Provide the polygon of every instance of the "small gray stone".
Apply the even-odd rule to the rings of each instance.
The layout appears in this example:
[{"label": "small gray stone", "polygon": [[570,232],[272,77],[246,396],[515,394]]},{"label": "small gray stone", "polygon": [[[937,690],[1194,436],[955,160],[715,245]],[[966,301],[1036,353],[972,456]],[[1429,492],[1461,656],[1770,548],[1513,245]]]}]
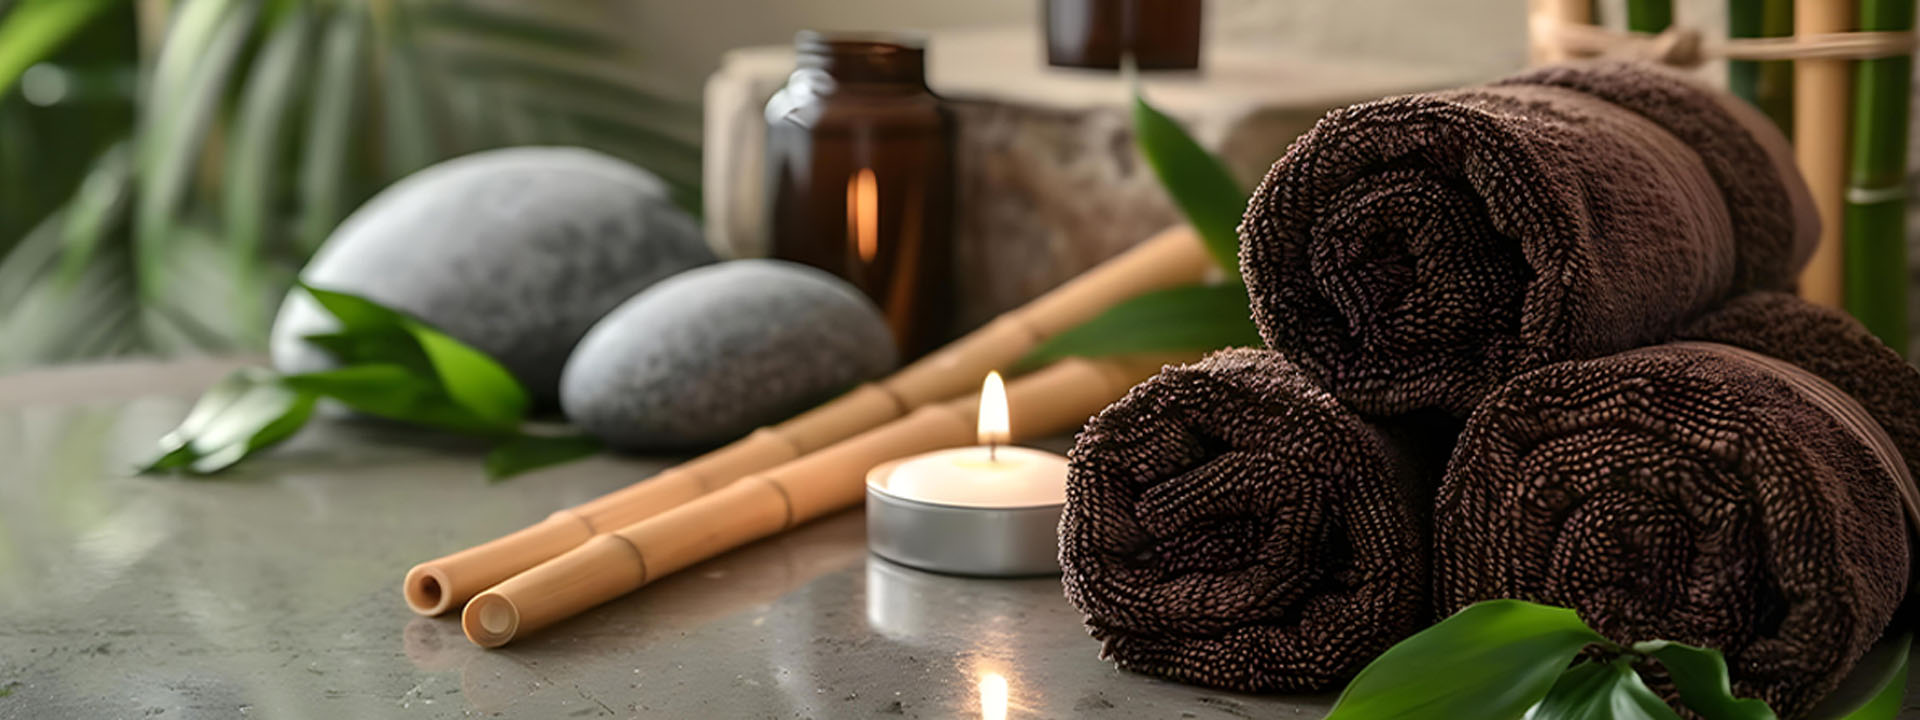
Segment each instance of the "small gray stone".
[{"label": "small gray stone", "polygon": [[[666,276],[716,260],[695,222],[671,202],[664,184],[653,174],[614,157],[579,148],[523,147],[482,152],[449,160],[402,179],[364,204],[337,228],[301,274],[313,286],[356,293],[414,315],[500,360],[544,406],[557,400],[559,376],[569,352],[590,326],[618,304]],[[336,325],[303,293],[296,291],[283,303],[273,329],[271,348],[274,365],[286,373],[330,367],[330,358],[300,338],[332,330]]]},{"label": "small gray stone", "polygon": [[833,276],[807,266],[772,260],[740,260],[694,270],[666,280],[624,303],[591,329],[567,363],[561,382],[561,404],[569,420],[615,447],[636,451],[694,449],[715,446],[784,419],[890,370],[898,359],[890,332],[878,309],[862,294]]}]

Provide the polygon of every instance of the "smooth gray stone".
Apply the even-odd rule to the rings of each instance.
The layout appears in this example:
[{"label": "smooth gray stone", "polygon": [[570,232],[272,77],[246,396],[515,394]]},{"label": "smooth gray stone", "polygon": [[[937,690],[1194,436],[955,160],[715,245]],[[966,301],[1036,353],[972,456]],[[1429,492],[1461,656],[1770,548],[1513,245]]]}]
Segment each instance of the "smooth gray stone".
[{"label": "smooth gray stone", "polygon": [[561,383],[561,405],[571,421],[615,447],[632,450],[696,449],[718,445],[808,408],[856,384],[888,372],[898,360],[892,336],[878,309],[861,293],[827,273],[798,264],[772,260],[740,260],[694,270],[664,281],[621,305],[589,331],[566,366]]},{"label": "smooth gray stone", "polygon": [[[716,261],[694,220],[670,201],[665,185],[651,173],[614,157],[579,148],[525,147],[487,151],[449,160],[402,179],[367,202],[340,225],[301,274],[310,285],[359,294],[410,313],[500,360],[544,406],[557,400],[559,375],[571,350],[592,324],[621,302],[669,275]],[[273,328],[271,349],[274,366],[287,373],[329,368],[332,358],[301,340],[304,335],[331,331],[337,326],[302,292],[294,291],[283,304]]]}]

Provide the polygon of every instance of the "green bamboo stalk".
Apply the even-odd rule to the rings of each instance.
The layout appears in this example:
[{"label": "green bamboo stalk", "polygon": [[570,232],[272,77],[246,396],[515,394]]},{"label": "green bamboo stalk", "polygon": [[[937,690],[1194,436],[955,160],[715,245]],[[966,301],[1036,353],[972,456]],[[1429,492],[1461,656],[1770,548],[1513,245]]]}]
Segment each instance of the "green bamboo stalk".
[{"label": "green bamboo stalk", "polygon": [[1659,33],[1668,29],[1673,21],[1672,0],[1627,0],[1626,9],[1627,28],[1631,31],[1641,33]]},{"label": "green bamboo stalk", "polygon": [[[1728,61],[1729,90],[1762,110],[1790,138],[1793,131],[1793,72],[1791,61]],[[1793,0],[1728,0],[1729,34],[1733,37],[1785,37],[1793,34]]]},{"label": "green bamboo stalk", "polygon": [[[1844,216],[1846,309],[1892,348],[1905,354],[1908,348],[1907,305],[1908,272],[1905,245],[1905,186],[1911,57],[1903,55],[1859,61],[1856,65],[1854,93],[1855,102],[1850,139],[1852,150]],[[1859,19],[1861,31],[1911,31],[1915,20],[1915,0],[1862,0]]]}]

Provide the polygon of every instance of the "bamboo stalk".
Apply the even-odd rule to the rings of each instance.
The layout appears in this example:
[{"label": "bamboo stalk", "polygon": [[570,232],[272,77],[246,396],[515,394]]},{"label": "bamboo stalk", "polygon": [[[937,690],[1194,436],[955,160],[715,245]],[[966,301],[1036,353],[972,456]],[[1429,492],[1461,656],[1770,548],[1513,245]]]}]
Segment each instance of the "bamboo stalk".
[{"label": "bamboo stalk", "polygon": [[1671,0],[1627,0],[1626,9],[1627,29],[1633,32],[1656,34],[1666,30],[1672,25],[1673,11]]},{"label": "bamboo stalk", "polygon": [[[1906,200],[1907,144],[1912,57],[1902,55],[1858,61],[1855,70],[1851,166],[1844,216],[1846,259],[1846,309],[1885,343],[1905,356],[1908,350],[1908,296],[1909,276],[1906,247]],[[1861,0],[1859,25],[1862,31],[1912,31],[1915,18],[1915,0]]]},{"label": "bamboo stalk", "polygon": [[[703,497],[603,535],[484,591],[469,603],[462,615],[462,628],[471,641],[485,647],[497,647],[634,590],[688,566],[819,517],[856,506],[864,496],[866,474],[873,466],[924,452],[974,444],[977,397],[923,408],[904,418],[809,455],[756,474]],[[1008,404],[1017,438],[1043,437],[1072,429],[1162,366],[1159,362],[1071,358],[1014,381],[1008,387]]]},{"label": "bamboo stalk", "polygon": [[[1794,134],[1796,157],[1812,194],[1822,225],[1819,243],[1800,277],[1800,294],[1811,302],[1832,307],[1844,306],[1843,196],[1847,180],[1849,109],[1851,60],[1803,59],[1795,61]],[[1853,22],[1853,9],[1850,0],[1797,0],[1794,10],[1795,35],[1815,35],[1849,31]]]},{"label": "bamboo stalk", "polygon": [[486,588],[571,549],[602,533],[642,520],[713,491],[750,474],[773,467],[898,418],[918,408],[973,391],[989,370],[1008,368],[1044,340],[1088,320],[1121,301],[1152,290],[1199,282],[1215,269],[1211,259],[1190,227],[1170,229],[878,382],[862,386],[833,401],[776,426],[761,429],[740,440],[623,489],[572,508],[559,510],[542,522],[490,542],[414,566],[403,581],[403,597],[414,612],[431,616],[450,610]]},{"label": "bamboo stalk", "polygon": [[1539,65],[1565,61],[1571,59],[1571,55],[1563,49],[1548,41],[1537,29],[1542,25],[1591,23],[1596,16],[1591,0],[1528,0],[1529,6],[1530,64]]},{"label": "bamboo stalk", "polygon": [[[1791,136],[1793,129],[1793,63],[1789,61],[1761,61],[1729,60],[1728,65],[1729,90],[1760,109],[1785,133]],[[1784,37],[1793,35],[1793,0],[1729,0],[1729,32],[1732,37]]]}]

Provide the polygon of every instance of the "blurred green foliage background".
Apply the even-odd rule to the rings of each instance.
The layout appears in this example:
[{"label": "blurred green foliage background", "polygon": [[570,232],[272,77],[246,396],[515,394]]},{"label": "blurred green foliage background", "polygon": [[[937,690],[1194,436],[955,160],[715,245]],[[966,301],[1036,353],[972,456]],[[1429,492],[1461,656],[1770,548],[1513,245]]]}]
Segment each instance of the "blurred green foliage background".
[{"label": "blurred green foliage background", "polygon": [[444,158],[504,145],[565,144],[592,147],[636,162],[666,178],[689,210],[698,211],[699,148],[663,129],[697,123],[698,107],[662,97],[621,79],[639,57],[617,33],[542,15],[540,3],[505,4],[480,0],[0,0],[0,368],[134,354],[240,351],[262,348],[272,314],[298,268],[343,217],[371,194],[408,173]]}]

